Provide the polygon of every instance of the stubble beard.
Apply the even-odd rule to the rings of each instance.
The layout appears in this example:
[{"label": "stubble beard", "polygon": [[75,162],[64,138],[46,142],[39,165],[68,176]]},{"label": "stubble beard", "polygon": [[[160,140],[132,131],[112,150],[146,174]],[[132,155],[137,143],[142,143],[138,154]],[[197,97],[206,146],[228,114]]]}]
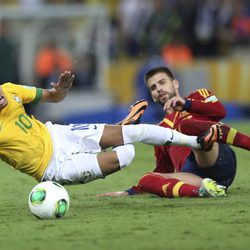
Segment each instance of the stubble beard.
[{"label": "stubble beard", "polygon": [[165,101],[164,102],[159,100],[158,103],[163,107],[166,102],[172,98],[176,96],[176,92],[174,89],[173,92],[169,93],[170,92],[167,93],[169,98]]}]

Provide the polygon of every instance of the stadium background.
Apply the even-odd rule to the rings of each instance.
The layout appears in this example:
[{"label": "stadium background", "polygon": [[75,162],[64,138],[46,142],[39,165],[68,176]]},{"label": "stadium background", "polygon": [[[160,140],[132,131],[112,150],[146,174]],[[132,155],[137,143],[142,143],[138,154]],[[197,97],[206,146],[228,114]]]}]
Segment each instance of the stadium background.
[{"label": "stadium background", "polygon": [[[1,41],[0,54],[0,82],[12,81],[16,83],[45,87],[58,76],[58,72],[66,68],[72,70],[76,75],[75,85],[69,95],[60,106],[48,104],[30,108],[36,116],[44,121],[49,120],[57,122],[102,122],[113,123],[118,121],[125,115],[130,104],[141,98],[146,98],[151,102],[144,85],[142,77],[143,73],[150,67],[164,64],[173,69],[182,86],[181,91],[183,96],[200,87],[204,87],[213,91],[226,106],[228,113],[227,119],[249,118],[250,93],[250,3],[246,0],[226,0],[222,1],[208,0],[201,1],[189,0],[180,1],[174,0],[145,0],[71,1],[49,0],[12,0],[0,2],[0,37]],[[143,118],[144,122],[157,123],[162,115],[160,108],[150,105]]]}]

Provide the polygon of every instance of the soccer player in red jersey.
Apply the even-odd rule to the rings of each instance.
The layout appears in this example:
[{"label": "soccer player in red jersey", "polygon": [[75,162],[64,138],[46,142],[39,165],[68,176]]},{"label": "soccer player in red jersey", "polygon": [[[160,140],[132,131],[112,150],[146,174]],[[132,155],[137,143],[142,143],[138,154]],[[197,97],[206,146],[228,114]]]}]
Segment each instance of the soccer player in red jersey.
[{"label": "soccer player in red jersey", "polygon": [[[138,184],[125,191],[108,193],[100,196],[115,196],[130,195],[142,193],[153,193],[163,197],[200,197],[199,190],[204,178],[210,178],[220,185],[224,185],[227,189],[233,182],[236,172],[236,157],[234,152],[228,145],[233,145],[245,149],[250,150],[250,137],[241,133],[225,124],[221,124],[222,137],[214,145],[212,149],[206,152],[198,150],[193,150],[189,147],[171,146],[155,146],[156,166],[152,173],[147,173],[140,179]],[[206,89],[198,89],[185,98],[181,97],[179,90],[179,83],[175,78],[169,68],[163,67],[156,67],[148,71],[145,76],[145,82],[151,94],[153,100],[161,104],[166,114],[164,118],[159,125],[163,127],[168,127],[189,135],[196,135],[202,133],[225,117],[226,113],[223,105],[216,97],[213,93]],[[123,124],[129,124],[131,119],[128,115],[129,119],[123,119]]]}]

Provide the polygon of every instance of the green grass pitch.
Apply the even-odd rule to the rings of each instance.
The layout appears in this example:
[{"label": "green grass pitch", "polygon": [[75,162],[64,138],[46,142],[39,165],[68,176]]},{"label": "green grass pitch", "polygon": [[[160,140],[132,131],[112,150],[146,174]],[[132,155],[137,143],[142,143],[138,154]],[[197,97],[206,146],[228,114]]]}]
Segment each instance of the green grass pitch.
[{"label": "green grass pitch", "polygon": [[[136,158],[131,166],[103,180],[99,180],[85,185],[66,186],[71,199],[70,209],[65,217],[59,220],[38,220],[29,212],[27,200],[29,192],[36,183],[32,178],[14,170],[5,164],[0,163],[0,250],[22,249],[31,250],[58,250],[78,249],[89,250],[114,250],[159,250],[164,249],[175,250],[209,250],[213,249],[220,250],[250,249],[250,188],[249,184],[250,174],[250,152],[235,148],[238,158],[238,172],[234,183],[230,189],[228,197],[224,198],[214,198],[200,199],[190,198],[166,199],[153,196],[141,196],[113,198],[97,198],[95,194],[117,190],[123,190],[135,183],[142,174],[153,169],[154,160],[152,147],[141,144],[136,144]],[[234,127],[250,135],[250,121],[232,124]]]}]

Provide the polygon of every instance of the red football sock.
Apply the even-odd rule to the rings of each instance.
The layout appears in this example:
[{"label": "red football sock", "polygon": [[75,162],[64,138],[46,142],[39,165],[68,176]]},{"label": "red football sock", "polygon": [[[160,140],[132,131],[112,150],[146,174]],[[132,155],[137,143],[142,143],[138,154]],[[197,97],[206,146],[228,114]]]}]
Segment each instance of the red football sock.
[{"label": "red football sock", "polygon": [[179,179],[166,178],[160,175],[152,173],[150,173],[145,175],[140,179],[139,184],[145,191],[145,192],[152,193],[156,194],[162,197],[166,197],[170,198],[177,197],[199,197],[199,187],[188,184],[185,183],[178,180]]},{"label": "red football sock", "polygon": [[[223,124],[221,127],[222,133],[222,137],[219,141],[219,142],[224,143],[238,147],[248,150],[250,150],[250,137],[246,135],[241,133],[227,125]],[[179,128],[182,133],[189,135],[197,135],[197,136],[208,130],[211,126],[211,125],[216,124],[216,122],[208,121],[203,121],[191,119],[187,119],[182,121]]]}]

